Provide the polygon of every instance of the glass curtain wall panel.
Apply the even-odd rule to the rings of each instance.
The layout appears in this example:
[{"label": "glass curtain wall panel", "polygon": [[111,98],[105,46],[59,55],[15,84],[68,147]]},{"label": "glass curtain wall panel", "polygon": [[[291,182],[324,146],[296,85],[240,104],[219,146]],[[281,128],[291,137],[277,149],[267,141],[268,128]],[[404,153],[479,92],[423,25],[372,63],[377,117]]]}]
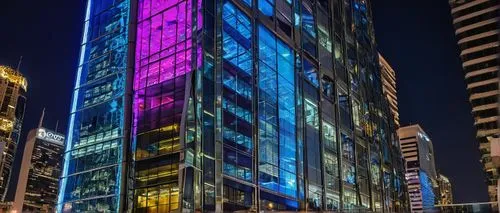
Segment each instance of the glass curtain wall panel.
[{"label": "glass curtain wall panel", "polygon": [[196,118],[198,117],[195,107],[197,101],[193,96],[194,70],[196,67],[198,50],[193,39],[193,30],[197,29],[196,21],[202,18],[194,8],[200,8],[196,1],[186,0],[163,1],[153,0],[138,0],[135,64],[133,87],[133,93],[132,156],[134,163],[131,174],[133,180],[132,189],[133,199],[132,212],[176,212],[183,210],[199,208],[200,202],[194,199],[199,196],[199,170],[198,147],[195,143],[199,141]]},{"label": "glass curtain wall panel", "polygon": [[372,26],[370,2],[365,0],[215,0],[89,0],[87,8],[81,54],[71,113],[59,205],[61,210],[115,212],[125,209],[134,212],[164,212],[197,211],[211,212],[260,210],[323,211],[368,210],[389,212],[404,209],[405,194],[402,164],[393,126],[388,119],[388,105],[382,93]]},{"label": "glass curtain wall panel", "polygon": [[120,212],[121,202],[125,155],[123,151],[128,137],[129,126],[127,122],[126,107],[126,91],[127,85],[129,26],[130,2],[126,0],[88,0],[86,6],[83,34],[74,90],[70,113],[69,124],[64,156],[64,163],[60,185],[58,204],[58,212]]}]

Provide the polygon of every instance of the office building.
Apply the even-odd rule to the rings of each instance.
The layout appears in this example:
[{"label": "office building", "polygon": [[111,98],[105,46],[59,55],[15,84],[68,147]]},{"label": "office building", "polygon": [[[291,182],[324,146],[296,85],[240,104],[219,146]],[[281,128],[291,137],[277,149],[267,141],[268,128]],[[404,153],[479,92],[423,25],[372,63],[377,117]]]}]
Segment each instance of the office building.
[{"label": "office building", "polygon": [[388,101],[388,102],[390,106],[390,110],[394,118],[394,122],[396,126],[398,129],[400,125],[399,120],[399,114],[397,98],[396,81],[396,76],[395,72],[391,66],[379,52],[378,56],[379,56],[380,67],[382,78],[382,84],[383,92]]},{"label": "office building", "polygon": [[327,211],[346,209],[367,209],[381,212],[404,211],[406,205],[404,169],[394,124],[387,101],[384,96],[373,32],[369,2],[354,0],[313,1],[309,0],[228,0],[220,1],[176,0],[169,1],[149,0],[88,0],[86,10],[83,38],[66,143],[65,159],[58,204],[59,212],[91,211],[96,212],[167,212],[192,211],[219,212],[277,210]]},{"label": "office building", "polygon": [[467,86],[467,91],[469,95],[469,100],[472,106],[472,114],[474,118],[474,125],[477,131],[476,137],[481,153],[481,161],[483,164],[487,179],[489,196],[491,201],[497,201],[497,181],[499,178],[499,167],[494,165],[491,161],[491,148],[487,138],[493,136],[500,134],[499,121],[499,84],[500,38],[500,2],[497,0],[478,0],[474,1],[452,0],[450,2],[456,38],[460,49],[460,56]]},{"label": "office building", "polygon": [[15,197],[12,212],[55,212],[59,183],[59,178],[61,174],[62,158],[64,143],[64,135],[42,127],[29,131],[24,150],[18,179],[16,189]]},{"label": "office building", "polygon": [[398,129],[399,142],[400,142],[403,155],[406,162],[406,179],[408,182],[408,189],[411,206],[411,212],[422,212],[426,209],[430,209],[436,204],[439,199],[437,182],[438,176],[436,171],[434,157],[435,157],[432,142],[428,136],[419,125],[412,125],[410,126],[405,126]]},{"label": "office building", "polygon": [[27,86],[27,80],[17,70],[7,66],[0,66],[0,197],[0,202],[6,202],[11,201],[11,198],[7,196],[7,191],[9,184],[15,155],[21,132],[21,128],[25,110]]},{"label": "office building", "polygon": [[438,204],[445,205],[449,204],[453,204],[453,200],[452,185],[449,179],[445,176],[441,174],[438,174],[438,178],[437,180],[439,188],[440,197],[439,198]]}]

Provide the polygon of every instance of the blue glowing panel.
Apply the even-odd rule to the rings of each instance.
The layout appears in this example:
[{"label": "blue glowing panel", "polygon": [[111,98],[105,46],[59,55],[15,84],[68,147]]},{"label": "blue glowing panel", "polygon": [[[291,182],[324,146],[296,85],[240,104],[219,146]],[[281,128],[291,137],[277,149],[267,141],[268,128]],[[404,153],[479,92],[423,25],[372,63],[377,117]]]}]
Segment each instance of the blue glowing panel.
[{"label": "blue glowing panel", "polygon": [[260,149],[259,152],[260,159],[259,166],[259,182],[262,187],[272,190],[291,197],[297,197],[296,166],[296,138],[295,91],[295,80],[293,52],[285,43],[279,40],[268,30],[260,24],[258,28],[259,34],[259,78],[258,82],[259,90],[259,144]]},{"label": "blue glowing panel", "polygon": [[422,199],[424,209],[427,208],[431,208],[434,206],[435,202],[435,196],[432,181],[428,175],[423,171],[420,171],[419,174],[421,187]]},{"label": "blue glowing panel", "polygon": [[274,0],[258,0],[258,8],[260,12],[266,16],[271,17],[275,16],[274,15]]},{"label": "blue glowing panel", "polygon": [[253,90],[252,85],[253,67],[252,42],[251,38],[252,34],[252,28],[250,19],[232,3],[228,1],[224,3],[222,12],[223,28],[222,38],[223,42],[223,92],[222,108],[223,112],[223,129],[224,149],[223,174],[249,182],[253,182],[252,165],[252,156],[253,150],[252,135],[253,115],[252,102]]},{"label": "blue glowing panel", "polygon": [[86,7],[83,37],[76,79],[71,107],[67,138],[65,146],[64,161],[57,207],[58,212],[79,212],[83,211],[104,212],[118,212],[120,192],[123,155],[122,150],[124,127],[124,105],[125,101],[124,97],[126,78],[128,29],[129,1],[89,0]]}]

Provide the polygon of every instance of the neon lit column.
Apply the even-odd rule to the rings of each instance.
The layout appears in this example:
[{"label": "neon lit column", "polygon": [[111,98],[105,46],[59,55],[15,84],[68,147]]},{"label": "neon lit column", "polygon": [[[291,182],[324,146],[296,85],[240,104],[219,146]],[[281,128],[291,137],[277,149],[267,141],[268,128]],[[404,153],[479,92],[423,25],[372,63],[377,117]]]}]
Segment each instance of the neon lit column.
[{"label": "neon lit column", "polygon": [[193,111],[193,100],[191,96],[192,66],[192,24],[193,20],[192,7],[192,1],[178,0],[171,1],[139,0],[135,64],[133,110],[133,148],[134,168],[132,173],[134,180],[134,212],[165,212],[181,210],[181,200],[190,192],[182,185],[186,181],[183,174],[193,170],[183,168],[193,166],[192,159],[193,151],[188,144],[193,141],[192,133],[194,129],[189,124]]},{"label": "neon lit column", "polygon": [[68,135],[65,146],[64,163],[58,199],[58,212],[120,212],[122,179],[124,159],[123,146],[127,140],[126,134],[127,130],[125,106],[125,94],[127,71],[127,62],[129,33],[128,29],[130,6],[129,1],[87,0],[83,36],[79,62],[70,113]]}]

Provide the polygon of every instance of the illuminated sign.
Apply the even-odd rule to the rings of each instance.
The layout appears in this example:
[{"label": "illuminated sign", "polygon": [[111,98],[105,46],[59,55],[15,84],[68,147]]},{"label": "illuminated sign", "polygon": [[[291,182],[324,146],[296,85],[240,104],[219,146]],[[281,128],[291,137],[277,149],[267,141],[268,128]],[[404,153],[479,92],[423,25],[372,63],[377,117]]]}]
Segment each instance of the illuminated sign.
[{"label": "illuminated sign", "polygon": [[65,143],[64,142],[64,136],[60,134],[47,130],[43,128],[39,128],[37,134],[37,138],[43,140],[61,144]]}]

